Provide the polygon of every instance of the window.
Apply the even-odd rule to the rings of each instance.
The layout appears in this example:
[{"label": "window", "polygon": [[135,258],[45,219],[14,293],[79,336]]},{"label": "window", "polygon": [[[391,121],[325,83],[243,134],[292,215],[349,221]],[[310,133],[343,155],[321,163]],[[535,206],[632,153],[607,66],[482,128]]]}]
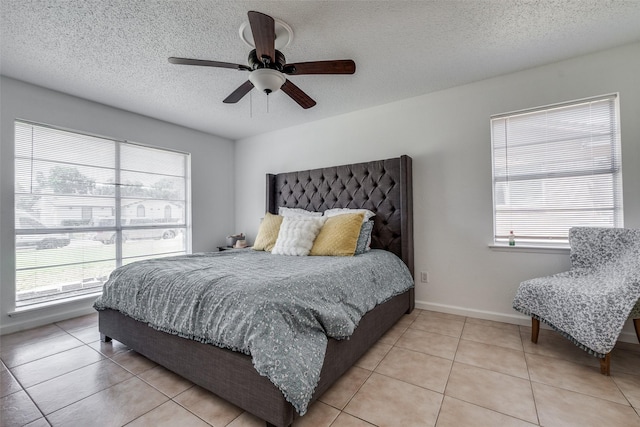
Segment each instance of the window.
[{"label": "window", "polygon": [[[99,293],[110,272],[117,267],[137,260],[190,253],[190,235],[189,154],[160,149],[58,129],[48,126],[21,121],[15,121],[15,202],[16,308],[90,294]],[[166,216],[168,206],[172,216]]]},{"label": "window", "polygon": [[568,244],[568,228],[578,226],[623,227],[623,213],[621,158],[617,95],[611,95],[494,116],[491,120],[493,164],[494,242],[501,245],[507,242],[509,233],[513,231],[519,244],[544,245],[549,243]]}]

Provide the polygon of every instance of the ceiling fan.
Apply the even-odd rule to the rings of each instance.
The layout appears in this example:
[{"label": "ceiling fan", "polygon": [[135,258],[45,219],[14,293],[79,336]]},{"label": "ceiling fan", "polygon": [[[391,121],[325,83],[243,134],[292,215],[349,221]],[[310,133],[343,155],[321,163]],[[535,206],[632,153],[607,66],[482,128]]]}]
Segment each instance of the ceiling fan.
[{"label": "ceiling fan", "polygon": [[355,62],[351,60],[334,60],[293,63],[286,63],[285,57],[276,47],[276,21],[268,15],[254,11],[249,11],[248,15],[255,48],[249,53],[248,60],[249,65],[237,64],[215,61],[173,57],[168,58],[169,62],[173,64],[193,65],[235,69],[242,71],[250,71],[249,80],[244,83],[223,100],[224,103],[236,103],[255,87],[260,91],[268,94],[281,89],[304,109],[315,106],[316,102],[303,91],[286,78],[285,75],[336,74],[353,74],[355,70]]}]

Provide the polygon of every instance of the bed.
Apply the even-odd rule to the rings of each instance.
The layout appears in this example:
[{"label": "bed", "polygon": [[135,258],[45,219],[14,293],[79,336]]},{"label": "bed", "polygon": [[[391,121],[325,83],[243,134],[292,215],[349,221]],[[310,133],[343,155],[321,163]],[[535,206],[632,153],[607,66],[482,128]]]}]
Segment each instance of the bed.
[{"label": "bed", "polygon": [[[397,158],[311,170],[266,175],[266,211],[275,214],[279,207],[299,208],[319,212],[332,208],[366,208],[376,213],[371,239],[371,248],[385,250],[398,256],[413,274],[412,170],[410,156],[402,156]],[[116,310],[105,309],[99,311],[99,329],[104,342],[114,338],[148,358],[264,420],[268,426],[286,427],[291,425],[297,414],[294,407],[271,381],[257,372],[249,355],[185,338],[153,328]],[[318,382],[310,402],[318,398],[343,374],[399,319],[414,309],[414,291],[413,287],[374,307],[363,316],[349,339],[328,339]]]}]

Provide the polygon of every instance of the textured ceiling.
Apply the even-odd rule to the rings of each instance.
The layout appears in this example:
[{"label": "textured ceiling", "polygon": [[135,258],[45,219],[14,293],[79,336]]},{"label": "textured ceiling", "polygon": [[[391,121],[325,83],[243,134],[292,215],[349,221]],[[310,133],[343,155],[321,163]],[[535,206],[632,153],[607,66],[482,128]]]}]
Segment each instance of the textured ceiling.
[{"label": "textured ceiling", "polygon": [[[640,0],[616,1],[599,0],[331,1],[225,1],[203,0],[164,1],[116,0],[0,0],[0,72],[4,75],[94,101],[232,139],[241,138],[407,98],[640,40]],[[280,91],[268,97],[254,90],[237,104],[222,104],[222,100],[249,77],[243,71],[168,64],[168,56],[188,57],[245,64],[249,50],[237,33],[249,10],[258,10],[288,23],[294,30],[293,42],[283,50],[288,62],[352,58],[358,66],[354,76],[291,76],[291,80],[318,102],[314,108],[305,111]]]}]

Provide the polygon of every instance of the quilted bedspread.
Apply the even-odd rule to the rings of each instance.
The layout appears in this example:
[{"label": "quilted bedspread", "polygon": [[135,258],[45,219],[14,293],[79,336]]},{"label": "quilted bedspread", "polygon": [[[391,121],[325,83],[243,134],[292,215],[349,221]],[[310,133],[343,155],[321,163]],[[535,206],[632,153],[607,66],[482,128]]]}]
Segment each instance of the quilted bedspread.
[{"label": "quilted bedspread", "polygon": [[97,310],[114,309],[159,330],[251,355],[256,370],[271,380],[300,414],[304,414],[318,382],[328,338],[344,339],[352,334],[362,316],[377,305],[413,287],[411,275],[402,261],[390,252],[375,250],[353,257],[306,257],[284,256],[249,250],[197,254],[136,262],[116,269],[105,284],[103,294],[93,305]]},{"label": "quilted bedspread", "polygon": [[521,283],[513,302],[513,307],[523,313],[539,319],[564,335],[581,348],[598,357],[603,357],[612,350],[629,315],[640,307],[640,230],[608,228],[592,228],[571,228],[569,238],[571,249],[570,259],[572,267],[570,271],[551,276],[533,279]]}]

